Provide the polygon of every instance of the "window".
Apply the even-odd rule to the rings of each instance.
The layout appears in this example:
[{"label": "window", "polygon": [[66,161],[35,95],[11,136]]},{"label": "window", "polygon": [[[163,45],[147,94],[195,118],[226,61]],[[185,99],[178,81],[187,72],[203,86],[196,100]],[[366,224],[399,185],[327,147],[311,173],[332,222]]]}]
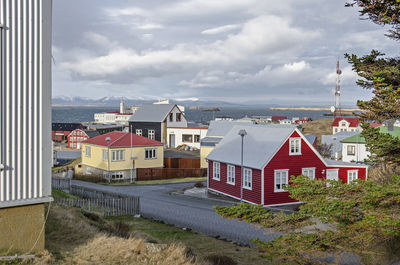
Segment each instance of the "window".
[{"label": "window", "polygon": [[112,172],[111,177],[112,181],[113,180],[123,179],[124,175],[123,177],[123,172]]},{"label": "window", "polygon": [[346,122],[344,120],[341,124],[342,127],[346,127]]},{"label": "window", "polygon": [[220,178],[220,163],[218,162],[213,162],[213,178],[214,180],[218,180],[219,182]]},{"label": "window", "polygon": [[125,151],[123,150],[114,150],[116,151],[112,151],[112,161],[121,161],[125,160]]},{"label": "window", "polygon": [[87,157],[91,157],[91,147],[87,146],[85,148],[85,156]]},{"label": "window", "polygon": [[191,135],[183,134],[182,137],[182,142],[191,142],[189,143],[193,142],[193,136]]},{"label": "window", "polygon": [[235,166],[231,165],[228,165],[227,168],[227,183],[232,184],[234,185],[235,183]]},{"label": "window", "polygon": [[153,159],[157,158],[156,153],[156,149],[145,149],[145,159]]},{"label": "window", "polygon": [[199,143],[200,141],[200,135],[194,135],[194,141],[195,143]]},{"label": "window", "polygon": [[102,150],[102,157],[103,161],[108,161],[108,150]]},{"label": "window", "polygon": [[169,116],[169,121],[172,122],[173,122],[173,113],[170,113]]},{"label": "window", "polygon": [[181,121],[181,118],[182,114],[180,113],[176,113],[176,121],[179,122]]},{"label": "window", "polygon": [[155,130],[148,130],[148,138],[154,140],[155,138]]},{"label": "window", "polygon": [[288,184],[288,174],[289,170],[287,169],[283,170],[275,170],[274,173],[274,177],[275,181],[274,190],[276,192],[285,192],[284,188],[285,187],[283,186]]},{"label": "window", "polygon": [[289,155],[300,155],[301,153],[301,138],[290,138],[289,143]]},{"label": "window", "polygon": [[335,132],[338,132],[338,128],[335,128]]},{"label": "window", "polygon": [[142,136],[142,129],[136,129],[136,135]]},{"label": "window", "polygon": [[347,148],[347,155],[351,155],[354,156],[355,154],[355,145],[348,145]]},{"label": "window", "polygon": [[244,168],[243,171],[243,188],[250,189],[251,191],[252,187],[252,170],[247,168]]},{"label": "window", "polygon": [[315,179],[315,168],[303,168],[302,171],[302,175],[309,177],[311,179]]},{"label": "window", "polygon": [[347,173],[347,183],[350,183],[355,180],[358,179],[358,171],[356,170],[349,170]]}]

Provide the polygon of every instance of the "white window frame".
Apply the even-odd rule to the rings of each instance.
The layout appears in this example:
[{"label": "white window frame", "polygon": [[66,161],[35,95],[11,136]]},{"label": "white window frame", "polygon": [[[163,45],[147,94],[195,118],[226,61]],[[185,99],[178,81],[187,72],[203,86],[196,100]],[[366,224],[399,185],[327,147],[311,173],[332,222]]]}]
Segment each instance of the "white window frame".
[{"label": "white window frame", "polygon": [[124,161],[125,159],[125,150],[112,150],[111,157],[112,155],[112,161],[115,162],[120,161]]},{"label": "white window frame", "polygon": [[[301,155],[301,137],[292,137],[290,138],[289,139],[289,155]],[[294,150],[292,153],[292,148],[294,144]],[[298,143],[298,150],[296,150],[297,145]]]},{"label": "white window frame", "polygon": [[[302,175],[309,177],[311,179],[315,179],[315,174],[316,168],[314,167],[310,168],[302,168]],[[311,177],[309,173],[312,172]]]},{"label": "white window frame", "polygon": [[85,156],[87,157],[91,157],[91,147],[89,146],[85,146]]},{"label": "white window frame", "polygon": [[152,140],[156,139],[155,138],[155,130],[151,129],[149,129],[148,132],[148,138]]},{"label": "white window frame", "polygon": [[[355,156],[356,154],[356,145],[347,145],[346,152],[347,150],[347,155],[350,156]],[[352,150],[354,152],[352,153],[348,151],[352,151],[350,149],[354,149]]]},{"label": "white window frame", "polygon": [[142,136],[142,129],[136,129],[136,135],[141,136]]},{"label": "white window frame", "polygon": [[245,189],[252,190],[252,169],[248,168],[243,168],[243,188]]},{"label": "white window frame", "polygon": [[157,153],[155,148],[150,148],[152,149],[145,149],[145,158],[146,160],[151,159],[156,159],[157,157]]},{"label": "white window frame", "polygon": [[[348,170],[347,173],[347,182],[348,184],[357,179],[358,179],[358,170]],[[354,176],[350,176],[353,174],[354,174]]]},{"label": "white window frame", "polygon": [[108,150],[104,150],[103,148],[102,153],[102,160],[104,161],[108,161]]},{"label": "white window frame", "polygon": [[227,165],[227,183],[230,184],[235,185],[235,166],[233,165]]},{"label": "white window frame", "polygon": [[111,180],[119,180],[124,178],[123,173],[124,172],[112,172],[111,175]]},{"label": "white window frame", "polygon": [[[287,192],[283,187],[283,185],[288,185],[289,177],[289,169],[281,169],[279,170],[274,170],[274,192]],[[280,188],[277,188],[276,178],[278,173],[280,174],[279,178],[280,180],[279,182]],[[282,174],[283,173],[285,174],[284,178]],[[281,181],[284,179],[285,177],[285,181]],[[285,182],[285,184],[282,183]]]},{"label": "white window frame", "polygon": [[213,180],[221,181],[220,180],[220,163],[218,162],[213,162]]}]

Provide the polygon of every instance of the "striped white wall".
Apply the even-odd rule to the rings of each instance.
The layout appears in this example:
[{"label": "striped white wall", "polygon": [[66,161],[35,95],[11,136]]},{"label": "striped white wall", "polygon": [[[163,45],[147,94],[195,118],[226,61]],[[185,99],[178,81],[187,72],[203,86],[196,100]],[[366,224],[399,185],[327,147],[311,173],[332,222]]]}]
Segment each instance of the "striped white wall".
[{"label": "striped white wall", "polygon": [[51,14],[52,4],[51,0],[0,0],[0,22],[3,26],[0,30],[0,130],[0,163],[2,168],[0,174],[0,208],[45,201],[51,194]]}]

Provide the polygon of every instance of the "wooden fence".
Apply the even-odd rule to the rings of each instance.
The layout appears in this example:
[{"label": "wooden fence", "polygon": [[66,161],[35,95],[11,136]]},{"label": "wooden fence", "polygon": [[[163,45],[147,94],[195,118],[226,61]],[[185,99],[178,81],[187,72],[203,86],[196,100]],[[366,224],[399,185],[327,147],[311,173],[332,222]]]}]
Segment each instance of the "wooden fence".
[{"label": "wooden fence", "polygon": [[140,213],[139,208],[139,199],[136,197],[125,197],[127,198],[113,199],[80,199],[58,198],[55,199],[55,203],[63,205],[69,207],[75,207],[83,209],[87,211],[91,211],[99,213],[104,216],[116,216],[133,215],[137,215]]},{"label": "wooden fence", "polygon": [[157,180],[177,178],[185,178],[189,177],[194,178],[199,177],[206,177],[207,175],[207,169],[201,168],[191,168],[193,169],[180,168],[174,169],[176,168],[138,168],[136,173],[137,179],[138,181],[143,180]]},{"label": "wooden fence", "polygon": [[65,192],[70,193],[71,181],[71,179],[63,178],[56,178],[52,177],[52,188],[59,190],[61,190]]},{"label": "wooden fence", "polygon": [[182,168],[189,169],[193,169],[200,168],[200,158],[164,158],[164,167],[167,168],[177,168],[184,169]]},{"label": "wooden fence", "polygon": [[97,190],[98,189],[84,187],[75,185],[72,184],[70,179],[62,179],[52,178],[52,188],[61,190],[80,197],[83,199],[72,199],[56,198],[54,202],[70,207],[78,207],[90,211],[95,211],[106,216],[137,215],[140,215],[140,198],[136,196],[129,196],[123,195],[113,192]]}]

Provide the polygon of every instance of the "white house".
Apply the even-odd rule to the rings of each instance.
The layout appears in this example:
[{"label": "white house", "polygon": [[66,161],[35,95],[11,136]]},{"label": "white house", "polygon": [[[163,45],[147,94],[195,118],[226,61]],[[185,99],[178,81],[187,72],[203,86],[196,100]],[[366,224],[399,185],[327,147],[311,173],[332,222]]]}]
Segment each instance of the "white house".
[{"label": "white house", "polygon": [[334,134],[340,132],[361,132],[362,130],[361,125],[360,127],[360,122],[358,118],[335,118],[332,124],[332,134]]},{"label": "white house", "polygon": [[181,145],[185,144],[185,145],[198,149],[200,149],[200,141],[206,136],[208,128],[206,127],[200,127],[196,128],[190,127],[184,128],[186,127],[168,127],[167,130],[167,146],[170,148],[174,148]]},{"label": "white house", "polygon": [[[360,134],[358,134],[353,136],[346,138],[341,141],[342,145],[342,160],[346,162],[363,162],[372,154],[367,150],[365,138]],[[379,126],[380,133],[387,133],[395,137],[400,138],[400,127],[395,126],[389,130],[387,126]]]}]

